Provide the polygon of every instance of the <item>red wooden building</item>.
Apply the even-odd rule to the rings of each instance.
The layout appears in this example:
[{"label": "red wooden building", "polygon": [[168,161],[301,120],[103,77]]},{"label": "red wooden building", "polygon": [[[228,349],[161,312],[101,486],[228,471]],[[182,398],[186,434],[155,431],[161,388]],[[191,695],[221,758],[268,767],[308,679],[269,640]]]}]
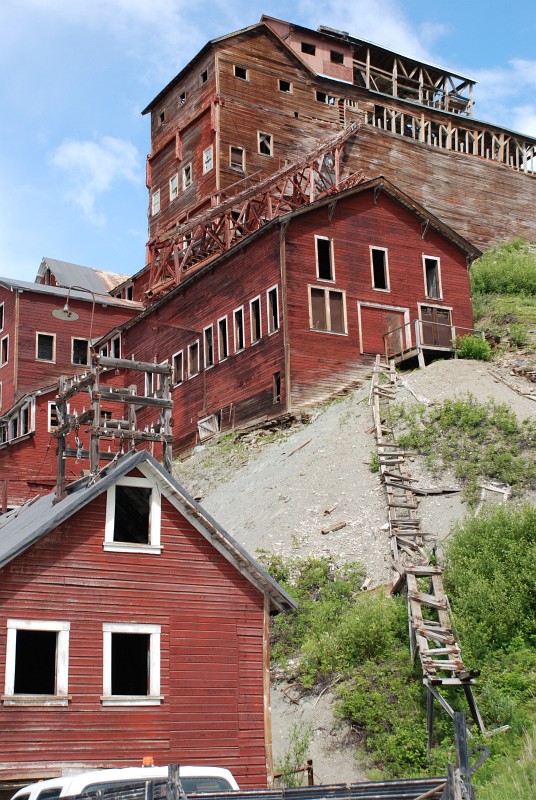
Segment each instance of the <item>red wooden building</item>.
[{"label": "red wooden building", "polygon": [[[367,376],[374,354],[387,352],[400,358],[415,356],[419,348],[431,355],[451,352],[453,336],[473,327],[468,265],[480,252],[436,217],[381,177],[276,218],[205,266],[181,279],[181,283],[136,317],[108,335],[121,335],[124,357],[174,364],[174,439],[180,450],[215,431],[292,411],[325,398],[345,387],[357,385]],[[147,386],[145,392],[157,391],[157,387]]]},{"label": "red wooden building", "polygon": [[270,612],[292,608],[295,601],[144,451],[124,456],[94,479],[85,478],[73,484],[59,503],[51,493],[0,519],[0,656],[2,755],[0,790],[75,769],[140,764],[144,755],[153,755],[156,764],[194,763],[229,767],[243,788],[267,786],[272,776],[268,664]]}]

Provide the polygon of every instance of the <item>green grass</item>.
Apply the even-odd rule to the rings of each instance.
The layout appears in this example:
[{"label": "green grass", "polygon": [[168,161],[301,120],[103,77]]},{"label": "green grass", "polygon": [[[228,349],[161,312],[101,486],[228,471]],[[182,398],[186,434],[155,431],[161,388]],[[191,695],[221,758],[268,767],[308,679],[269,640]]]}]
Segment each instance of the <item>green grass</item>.
[{"label": "green grass", "polygon": [[471,281],[473,293],[481,294],[496,294],[536,296],[536,255],[533,246],[519,238],[509,242],[500,244],[490,249],[474,262],[471,268]]}]

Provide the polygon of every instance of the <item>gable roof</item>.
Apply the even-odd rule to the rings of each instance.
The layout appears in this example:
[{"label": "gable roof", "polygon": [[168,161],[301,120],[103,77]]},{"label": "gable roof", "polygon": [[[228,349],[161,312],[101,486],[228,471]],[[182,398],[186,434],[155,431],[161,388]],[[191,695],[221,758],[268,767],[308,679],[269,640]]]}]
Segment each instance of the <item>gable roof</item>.
[{"label": "gable roof", "polygon": [[126,280],[128,276],[121,274],[103,271],[80,265],[49,258],[43,256],[35,282],[40,284],[44,280],[47,268],[53,274],[59,286],[68,288],[72,286],[77,286],[101,294],[105,294]]},{"label": "gable roof", "polygon": [[67,298],[68,295],[71,301],[75,299],[90,303],[93,303],[93,294],[95,298],[95,302],[102,306],[116,306],[135,310],[143,308],[143,304],[136,301],[124,300],[120,298],[116,298],[105,290],[98,292],[94,292],[90,289],[82,291],[75,289],[70,289],[59,286],[53,286],[10,278],[0,277],[0,285],[11,291],[19,290],[25,292],[33,292],[37,294],[43,294],[54,295],[60,298]]},{"label": "gable roof", "polygon": [[88,476],[68,486],[66,495],[60,502],[55,503],[55,494],[51,493],[37,498],[0,518],[0,568],[8,564],[46,535],[104,492],[122,477],[137,468],[155,480],[161,492],[180,512],[204,538],[208,541],[261,592],[268,592],[272,606],[278,610],[296,608],[296,603],[287,593],[246,550],[223,529],[164,469],[146,450],[130,452],[102,470],[97,480],[92,483]]}]

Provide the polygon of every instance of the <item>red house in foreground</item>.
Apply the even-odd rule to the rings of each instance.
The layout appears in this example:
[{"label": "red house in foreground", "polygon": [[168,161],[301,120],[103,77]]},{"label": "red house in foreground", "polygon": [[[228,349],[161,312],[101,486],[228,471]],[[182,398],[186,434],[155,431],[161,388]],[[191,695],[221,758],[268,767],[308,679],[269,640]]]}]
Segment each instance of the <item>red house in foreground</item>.
[{"label": "red house in foreground", "polygon": [[269,786],[272,774],[269,693],[269,613],[295,607],[292,599],[162,468],[146,451],[128,453],[94,479],[85,478],[73,484],[58,504],[51,493],[0,519],[0,678],[3,688],[0,710],[0,726],[3,731],[0,791],[37,779],[59,775],[66,770],[141,764],[143,755],[152,755],[156,763],[200,763],[230,767],[242,788]]}]

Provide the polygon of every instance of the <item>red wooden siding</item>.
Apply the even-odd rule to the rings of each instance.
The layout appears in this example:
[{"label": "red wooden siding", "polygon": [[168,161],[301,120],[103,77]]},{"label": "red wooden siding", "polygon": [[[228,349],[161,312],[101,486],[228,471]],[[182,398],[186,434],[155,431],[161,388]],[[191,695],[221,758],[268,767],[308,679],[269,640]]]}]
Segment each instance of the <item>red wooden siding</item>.
[{"label": "red wooden siding", "polygon": [[[263,596],[163,498],[162,502],[162,554],[102,552],[106,498],[102,495],[2,570],[0,585],[0,630],[5,631],[8,618],[70,621],[69,692],[72,697],[68,707],[2,707],[3,728],[11,733],[3,744],[3,776],[49,774],[33,762],[45,763],[48,770],[57,773],[66,762],[82,766],[140,765],[143,755],[153,755],[156,763],[202,763],[229,767],[243,788],[266,786],[262,677]],[[154,623],[162,627],[161,656],[161,693],[165,696],[161,706],[102,707],[102,626],[104,622]],[[5,633],[0,636],[0,681],[4,681]]]}]

